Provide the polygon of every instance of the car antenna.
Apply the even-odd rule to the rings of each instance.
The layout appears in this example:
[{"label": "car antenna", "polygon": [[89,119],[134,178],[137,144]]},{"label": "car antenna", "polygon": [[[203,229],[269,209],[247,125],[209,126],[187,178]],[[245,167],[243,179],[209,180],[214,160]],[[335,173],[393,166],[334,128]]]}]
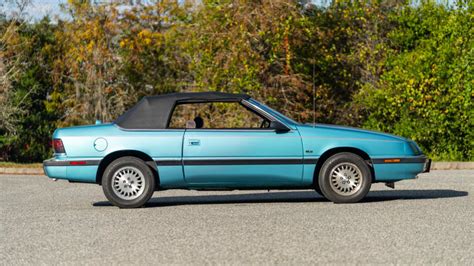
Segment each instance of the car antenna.
[{"label": "car antenna", "polygon": [[312,69],[312,95],[313,101],[312,105],[313,111],[312,109],[313,121],[313,127],[315,127],[315,101],[316,103],[315,94],[315,59],[313,59]]}]

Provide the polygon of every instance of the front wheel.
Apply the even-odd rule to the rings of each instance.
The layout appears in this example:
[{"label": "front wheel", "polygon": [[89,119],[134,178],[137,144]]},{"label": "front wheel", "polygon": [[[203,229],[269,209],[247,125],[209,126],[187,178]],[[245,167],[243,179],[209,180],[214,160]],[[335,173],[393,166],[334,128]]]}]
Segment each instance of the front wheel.
[{"label": "front wheel", "polygon": [[153,195],[155,184],[154,176],[149,167],[142,160],[135,157],[122,157],[114,161],[107,166],[102,179],[102,187],[105,195],[112,204],[121,208],[135,208],[144,205],[151,197]]},{"label": "front wheel", "polygon": [[319,183],[321,191],[326,198],[335,203],[352,203],[357,202],[366,196],[370,189],[372,180],[370,169],[364,160],[357,155],[350,153],[338,153],[327,159],[323,165],[319,177]]}]

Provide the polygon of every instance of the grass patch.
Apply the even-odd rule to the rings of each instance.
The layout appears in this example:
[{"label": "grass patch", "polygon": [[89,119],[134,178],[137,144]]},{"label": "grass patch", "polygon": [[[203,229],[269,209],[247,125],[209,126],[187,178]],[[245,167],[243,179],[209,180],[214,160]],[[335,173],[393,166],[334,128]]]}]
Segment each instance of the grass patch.
[{"label": "grass patch", "polygon": [[6,162],[0,162],[0,168],[42,168],[42,163],[24,163]]}]

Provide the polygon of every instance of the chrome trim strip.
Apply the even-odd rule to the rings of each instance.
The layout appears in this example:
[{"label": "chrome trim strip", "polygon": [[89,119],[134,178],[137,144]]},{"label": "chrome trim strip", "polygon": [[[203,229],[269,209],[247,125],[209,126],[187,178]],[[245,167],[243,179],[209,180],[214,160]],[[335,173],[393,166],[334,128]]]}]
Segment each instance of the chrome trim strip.
[{"label": "chrome trim strip", "polygon": [[175,160],[155,160],[156,165],[159,166],[178,166],[182,165],[182,160],[177,159]]},{"label": "chrome trim strip", "polygon": [[296,158],[297,159],[285,158],[259,159],[254,158],[236,159],[207,159],[196,159],[174,160],[154,160],[158,166],[176,166],[180,165],[195,166],[203,165],[201,166],[220,165],[279,165],[302,164],[316,164],[318,160],[317,158],[306,159],[302,159]]},{"label": "chrome trim strip", "polygon": [[[257,128],[242,129],[238,129],[228,128],[230,129],[224,128],[205,128],[197,129],[194,128],[190,129],[186,129],[186,132],[201,132],[218,131],[223,132],[221,131],[240,132],[246,132],[250,131],[261,132],[272,132],[276,131],[274,129],[262,128],[263,129]],[[223,136],[226,137],[228,136]]]},{"label": "chrome trim strip", "polygon": [[277,121],[281,123],[287,127],[291,130],[286,123],[281,121],[281,120],[270,114],[261,108],[246,100],[242,100],[241,103],[247,107],[250,108],[256,112],[260,114],[271,121]]},{"label": "chrome trim strip", "polygon": [[[81,160],[63,161],[49,160],[45,160],[43,163],[43,167],[50,166],[87,166],[98,165],[100,164],[100,160]],[[71,162],[78,162],[78,161],[82,162],[86,162],[83,164],[71,164]]]},{"label": "chrome trim strip", "polygon": [[146,131],[155,132],[183,132],[184,134],[185,129],[183,128],[182,130],[181,128],[177,129],[172,128],[156,129],[132,129],[124,128],[120,126],[114,122],[114,123],[111,124],[119,129],[119,130],[124,131],[129,131],[148,132]]},{"label": "chrome trim strip", "polygon": [[245,106],[260,114],[266,118],[271,121],[275,121],[276,120],[280,122],[282,122],[276,118],[272,115],[267,112],[259,107],[246,100],[242,100],[241,103]]},{"label": "chrome trim strip", "polygon": [[[273,165],[296,164],[316,164],[318,160],[317,158],[309,158],[305,159],[293,158],[274,158],[258,159],[254,158],[236,159],[229,159],[231,158],[221,159],[210,158],[208,159],[188,159],[182,160],[178,159],[166,160],[154,160],[157,166],[168,166],[191,165]],[[52,166],[92,166],[99,165],[101,160],[77,160],[67,161],[45,160],[43,163],[43,167]],[[83,164],[71,164],[71,162],[86,162]]]},{"label": "chrome trim strip", "polygon": [[[423,157],[414,157],[396,158],[392,157],[390,158],[373,158],[372,161],[375,164],[390,164],[409,163],[424,163],[428,160],[427,159],[424,155]],[[387,160],[388,160],[388,162],[384,162]]]}]

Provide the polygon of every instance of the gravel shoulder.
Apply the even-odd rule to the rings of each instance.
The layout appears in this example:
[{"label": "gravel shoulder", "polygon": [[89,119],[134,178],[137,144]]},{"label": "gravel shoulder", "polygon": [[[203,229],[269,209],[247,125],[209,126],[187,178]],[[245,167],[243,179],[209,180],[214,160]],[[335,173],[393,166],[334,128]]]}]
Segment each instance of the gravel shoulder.
[{"label": "gravel shoulder", "polygon": [[22,264],[100,264],[104,263],[125,264],[300,264],[328,263],[345,264],[413,264],[453,264],[472,265],[474,261],[473,233],[474,187],[474,170],[441,170],[421,175],[420,179],[398,182],[395,191],[380,184],[374,184],[366,200],[357,204],[332,204],[312,191],[269,191],[202,192],[178,190],[157,192],[144,209],[124,210],[111,206],[104,197],[100,186],[84,184],[71,184],[64,181],[55,182],[43,176],[0,175],[1,202],[0,211],[0,261],[1,265]]}]

